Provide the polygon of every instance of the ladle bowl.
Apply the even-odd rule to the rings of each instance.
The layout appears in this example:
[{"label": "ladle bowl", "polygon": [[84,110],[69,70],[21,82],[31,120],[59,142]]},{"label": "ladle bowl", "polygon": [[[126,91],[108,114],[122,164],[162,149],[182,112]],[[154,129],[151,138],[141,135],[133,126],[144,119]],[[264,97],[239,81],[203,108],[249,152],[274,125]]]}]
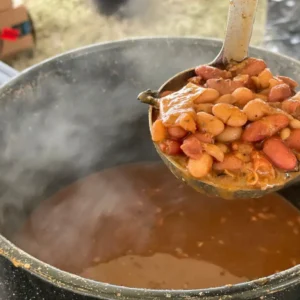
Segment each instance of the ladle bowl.
[{"label": "ladle bowl", "polygon": [[[163,161],[174,175],[177,178],[183,181],[199,192],[212,196],[218,196],[227,199],[259,198],[269,193],[277,191],[294,183],[299,181],[300,171],[290,173],[287,180],[282,184],[274,184],[265,189],[259,189],[251,187],[243,189],[232,188],[219,186],[208,180],[199,180],[191,176],[184,167],[183,167],[171,156],[164,154],[156,143],[153,143],[157,152]],[[158,91],[150,91],[150,90],[143,92],[137,97],[143,102],[145,97],[149,97],[154,99],[154,97],[166,91],[178,90],[186,84],[187,79],[196,75],[193,69],[189,69],[178,74],[170,79],[161,86]],[[150,105],[148,113],[149,127],[151,129],[154,122],[157,118],[159,112],[154,105]]]},{"label": "ladle bowl", "polygon": [[[229,63],[242,61],[248,57],[248,53],[249,43],[251,38],[257,4],[258,0],[230,0],[226,34],[221,50],[214,60],[207,65],[221,68],[225,68]],[[258,198],[264,195],[281,189],[286,186],[295,182],[299,178],[300,172],[287,173],[287,178],[282,184],[278,183],[267,186],[265,189],[261,189],[249,186],[242,189],[236,187],[220,186],[209,180],[195,178],[190,175],[185,168],[180,165],[174,158],[163,153],[156,143],[154,143],[156,150],[163,161],[177,178],[182,180],[196,190],[202,193],[213,196],[218,196],[227,199],[254,198]],[[165,91],[177,91],[186,85],[188,79],[196,75],[194,68],[190,68],[176,74],[168,80],[156,91],[147,90],[139,94],[138,98],[141,102],[150,104],[148,116],[150,129],[153,123],[156,119],[158,115],[157,102],[160,94]]]},{"label": "ladle bowl", "polygon": [[[219,186],[215,184],[211,181],[199,180],[195,178],[188,174],[187,170],[178,163],[174,158],[163,153],[159,147],[155,142],[154,144],[155,148],[157,152],[163,161],[175,176],[177,178],[183,181],[197,191],[204,194],[211,196],[218,196],[225,199],[238,199],[259,198],[269,193],[277,191],[294,183],[299,181],[300,172],[294,172],[289,174],[289,178],[282,184],[275,184],[271,186],[266,189],[257,189],[249,187],[249,189],[240,189]],[[167,81],[158,91],[158,93],[171,90],[174,85],[178,84],[181,79],[183,83],[189,74],[188,72],[183,72],[182,77],[178,76],[172,80]],[[150,106],[148,111],[149,127],[151,128],[153,123],[156,119],[159,111],[152,106]],[[193,68],[189,71],[192,72]]]}]

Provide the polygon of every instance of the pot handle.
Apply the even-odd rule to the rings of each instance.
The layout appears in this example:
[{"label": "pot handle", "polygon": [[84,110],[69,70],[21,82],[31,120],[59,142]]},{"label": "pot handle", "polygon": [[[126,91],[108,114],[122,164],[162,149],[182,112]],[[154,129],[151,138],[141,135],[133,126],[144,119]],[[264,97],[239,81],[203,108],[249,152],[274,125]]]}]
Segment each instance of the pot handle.
[{"label": "pot handle", "polygon": [[19,72],[7,65],[0,61],[0,86],[1,86],[12,78],[18,75]]}]

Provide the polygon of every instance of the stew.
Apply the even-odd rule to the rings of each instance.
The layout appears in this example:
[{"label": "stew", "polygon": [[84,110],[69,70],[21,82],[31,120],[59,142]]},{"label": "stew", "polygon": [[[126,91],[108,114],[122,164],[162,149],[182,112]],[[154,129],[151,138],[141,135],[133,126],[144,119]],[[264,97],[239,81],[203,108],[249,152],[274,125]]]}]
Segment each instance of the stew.
[{"label": "stew", "polygon": [[283,76],[274,76],[263,60],[253,58],[249,58],[240,63],[228,65],[227,69],[223,70],[206,65],[202,65],[195,68],[195,76],[189,79],[185,86],[177,91],[165,91],[161,93],[161,97],[158,102],[159,114],[151,129],[152,139],[166,155],[171,156],[181,164],[192,177],[232,187],[246,187],[256,189],[265,189],[271,186],[284,183],[293,173],[298,171],[298,160],[300,156],[300,93],[294,92],[298,84],[290,78]]},{"label": "stew", "polygon": [[198,193],[184,184],[177,181],[162,163],[137,163],[106,170],[89,176],[60,191],[49,199],[44,201],[31,214],[20,232],[15,236],[14,241],[18,246],[39,259],[66,271],[99,281],[131,287],[162,289],[181,289],[204,288],[237,283],[272,274],[300,263],[300,213],[291,205],[277,194],[271,194],[258,200],[252,199],[225,201],[219,198],[209,198]]}]

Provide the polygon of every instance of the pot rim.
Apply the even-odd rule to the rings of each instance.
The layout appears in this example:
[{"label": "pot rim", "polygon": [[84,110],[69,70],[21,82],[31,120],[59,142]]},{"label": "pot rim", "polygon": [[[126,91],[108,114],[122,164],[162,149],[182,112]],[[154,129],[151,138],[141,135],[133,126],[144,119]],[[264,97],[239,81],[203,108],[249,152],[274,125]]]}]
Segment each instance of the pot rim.
[{"label": "pot rim", "polygon": [[[81,277],[58,269],[37,259],[19,248],[1,235],[0,236],[0,254],[12,262],[15,267],[19,267],[49,283],[76,293],[91,296],[98,298],[103,297],[106,299],[141,299],[145,300],[166,299],[174,298],[179,299],[190,299],[194,298],[211,299],[227,299],[228,297],[238,299],[258,298],[293,286],[300,283],[300,265],[291,268],[269,276],[237,284],[204,289],[180,290],[160,290],[136,288],[132,288],[99,282]],[[19,78],[25,76],[32,71],[38,70],[43,66],[62,59],[71,59],[99,51],[99,48],[106,49],[143,42],[168,40],[185,42],[190,44],[194,42],[196,46],[210,42],[213,46],[221,48],[223,42],[218,39],[206,38],[184,37],[158,37],[141,37],[108,42],[99,43],[75,49],[50,58],[39,63],[23,71],[7,83],[2,86],[0,90],[5,94],[5,91],[9,92],[17,82]],[[292,58],[257,47],[249,47],[264,54],[272,53],[272,56],[288,60],[300,67],[300,62]]]}]

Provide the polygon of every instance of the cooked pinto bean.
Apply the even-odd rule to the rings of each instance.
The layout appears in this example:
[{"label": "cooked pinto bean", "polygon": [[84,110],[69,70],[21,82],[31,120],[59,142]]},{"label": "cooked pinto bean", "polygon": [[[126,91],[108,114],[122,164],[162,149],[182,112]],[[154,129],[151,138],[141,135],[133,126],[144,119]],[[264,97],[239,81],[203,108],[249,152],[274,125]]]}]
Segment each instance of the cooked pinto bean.
[{"label": "cooked pinto bean", "polygon": [[230,104],[224,103],[219,103],[214,106],[212,110],[213,114],[221,120],[226,124],[233,127],[240,127],[244,125],[247,121],[247,115],[242,111],[238,108]]},{"label": "cooked pinto bean", "polygon": [[279,79],[283,81],[283,82],[287,84],[293,89],[295,89],[298,85],[298,83],[292,79],[288,77],[284,76],[278,76]]},{"label": "cooked pinto bean", "polygon": [[220,142],[224,143],[231,142],[235,141],[240,139],[243,130],[242,127],[236,127],[226,126],[223,132],[216,137],[217,141]]},{"label": "cooked pinto bean", "polygon": [[266,140],[263,147],[263,151],[265,154],[275,166],[283,170],[290,171],[294,171],[297,167],[297,159],[295,155],[281,140],[281,139],[274,137],[271,138],[267,140]]},{"label": "cooked pinto bean", "polygon": [[272,87],[273,88],[275,86],[282,84],[284,84],[284,82],[278,78],[276,77],[274,77],[270,79],[269,82],[269,87],[270,91]]},{"label": "cooked pinto bean", "polygon": [[199,130],[203,132],[209,133],[214,136],[218,135],[219,134],[224,130],[224,126],[223,122],[216,117],[210,114],[203,112],[198,112],[197,115],[196,120]]},{"label": "cooked pinto bean", "polygon": [[270,137],[282,129],[288,126],[289,122],[289,118],[286,116],[282,114],[276,114],[278,115],[273,115],[267,116],[259,120],[249,124],[245,129],[243,133],[242,138],[244,141],[251,142],[257,142],[262,140],[268,137]]},{"label": "cooked pinto bean", "polygon": [[289,136],[285,141],[285,143],[288,147],[297,151],[300,151],[300,129],[294,129],[296,130],[292,130],[290,135]]},{"label": "cooked pinto bean", "polygon": [[196,75],[200,76],[204,79],[207,80],[213,78],[231,78],[231,74],[230,72],[225,70],[221,70],[217,68],[211,66],[205,65],[201,65],[197,67],[196,66],[195,71]]},{"label": "cooked pinto bean", "polygon": [[250,76],[254,76],[258,75],[266,68],[266,64],[263,60],[254,58],[248,58],[247,61],[247,63],[245,67],[240,73],[241,74],[247,74]]},{"label": "cooked pinto bean", "polygon": [[222,171],[226,170],[231,171],[238,171],[242,169],[243,164],[242,160],[241,160],[233,154],[225,154],[223,162],[218,162],[214,163],[213,168],[218,171]]},{"label": "cooked pinto bean", "polygon": [[258,99],[254,99],[249,102],[244,106],[243,111],[246,114],[249,121],[255,121],[262,118],[262,117],[266,115],[274,112],[274,109],[268,105],[265,101]]},{"label": "cooked pinto bean", "polygon": [[182,128],[183,127],[177,126],[174,126],[167,128],[168,133],[170,137],[176,139],[180,139],[186,136],[187,135],[187,131]]},{"label": "cooked pinto bean", "polygon": [[260,82],[258,77],[256,76],[252,76],[251,79],[254,84],[255,88],[255,90],[257,90],[261,88]]},{"label": "cooked pinto bean", "polygon": [[184,140],[183,143],[180,148],[184,153],[187,156],[194,159],[198,159],[201,157],[202,153],[202,149],[201,142],[193,135],[191,135]]},{"label": "cooked pinto bean", "polygon": [[226,94],[224,95],[223,95],[216,100],[215,103],[225,103],[232,104],[236,102],[236,99],[230,94]]},{"label": "cooked pinto bean", "polygon": [[233,97],[237,100],[236,103],[236,104],[240,106],[244,106],[246,104],[251,100],[254,99],[254,94],[252,91],[245,87],[239,87],[241,88],[237,88],[232,94]]},{"label": "cooked pinto bean", "polygon": [[239,81],[243,82],[244,85],[247,85],[249,81],[249,77],[250,79],[249,75],[245,74],[240,74],[236,76],[232,79],[235,81]]},{"label": "cooked pinto bean", "polygon": [[275,86],[271,88],[268,98],[268,101],[273,102],[282,101],[286,99],[292,95],[292,92],[290,88],[287,84],[283,83]]},{"label": "cooked pinto bean", "polygon": [[228,70],[232,72],[232,73],[241,74],[246,74],[250,76],[256,76],[260,74],[266,67],[266,63],[263,60],[255,58],[248,58],[246,59],[240,63],[233,66]]},{"label": "cooked pinto bean", "polygon": [[280,133],[280,137],[282,140],[286,140],[290,135],[291,134],[291,130],[289,128],[285,128],[281,130]]},{"label": "cooked pinto bean", "polygon": [[234,81],[230,79],[208,79],[206,83],[207,87],[217,90],[221,95],[230,94],[238,88],[243,86],[243,82],[239,81]]},{"label": "cooked pinto bean", "polygon": [[255,84],[255,83],[252,78],[254,77],[252,76],[253,77],[249,77],[249,79],[247,83],[246,85],[245,83],[245,87],[253,91],[254,92],[258,91],[257,90],[257,88]]},{"label": "cooked pinto bean", "polygon": [[249,75],[244,74],[240,74],[236,76],[232,79],[235,81],[241,81],[245,87],[250,89],[251,90],[256,90],[256,88],[257,88],[255,83],[253,79],[253,75],[251,78]]},{"label": "cooked pinto bean", "polygon": [[297,118],[300,118],[300,101],[296,99],[288,99],[282,102],[282,110],[283,110],[289,114]]},{"label": "cooked pinto bean", "polygon": [[196,131],[196,123],[192,115],[187,113],[183,113],[178,119],[177,121],[178,123],[184,130],[192,132],[192,133]]},{"label": "cooked pinto bean", "polygon": [[159,148],[160,146],[161,151],[167,155],[177,155],[181,153],[180,144],[178,141],[173,140],[169,139],[165,139],[165,140],[159,143]]},{"label": "cooked pinto bean", "polygon": [[213,144],[209,144],[203,143],[202,146],[204,151],[207,152],[207,153],[218,161],[222,162],[224,159],[224,153],[218,146]]},{"label": "cooked pinto bean", "polygon": [[255,98],[260,99],[266,101],[268,100],[268,96],[266,95],[264,95],[260,93],[256,93],[255,95],[254,93]]},{"label": "cooked pinto bean", "polygon": [[152,140],[155,142],[160,142],[164,140],[167,136],[167,130],[162,121],[160,120],[156,120],[153,124],[151,130]]},{"label": "cooked pinto bean", "polygon": [[200,104],[195,104],[195,111],[198,112],[203,112],[210,113],[211,115],[212,111],[212,108],[214,104],[210,103],[202,103]]},{"label": "cooked pinto bean", "polygon": [[196,160],[190,158],[187,165],[187,168],[189,172],[193,177],[198,178],[202,178],[208,175],[210,172],[212,168],[213,161],[212,157],[208,154],[204,152],[200,158]]},{"label": "cooked pinto bean", "polygon": [[260,94],[267,97],[268,100],[268,96],[270,92],[271,88],[269,86],[269,88],[261,90],[259,93]]},{"label": "cooked pinto bean", "polygon": [[227,145],[223,143],[216,143],[216,147],[217,145],[221,150],[223,153],[228,153],[229,151],[229,149]]},{"label": "cooked pinto bean", "polygon": [[204,103],[214,102],[219,96],[219,92],[217,90],[210,88],[206,88],[208,89],[204,89],[203,91],[194,101],[195,104]]},{"label": "cooked pinto bean", "polygon": [[291,119],[289,125],[292,129],[300,129],[300,120],[295,119]]},{"label": "cooked pinto bean", "polygon": [[253,100],[252,100],[244,106],[243,111],[246,114],[249,121],[255,121],[261,119],[263,116],[275,114],[282,114],[286,115],[290,119],[292,119],[292,117],[286,113],[282,110],[281,111],[281,106],[282,106],[280,102],[271,102],[267,103],[264,101],[260,99],[255,99]]},{"label": "cooked pinto bean", "polygon": [[258,78],[259,82],[259,87],[263,89],[268,88],[270,84],[269,81],[273,78],[273,74],[271,73],[270,69],[267,68],[265,69],[259,74],[257,78]]},{"label": "cooked pinto bean", "polygon": [[204,143],[214,143],[214,141],[213,136],[209,133],[195,132],[193,136],[194,136],[200,141]]}]

